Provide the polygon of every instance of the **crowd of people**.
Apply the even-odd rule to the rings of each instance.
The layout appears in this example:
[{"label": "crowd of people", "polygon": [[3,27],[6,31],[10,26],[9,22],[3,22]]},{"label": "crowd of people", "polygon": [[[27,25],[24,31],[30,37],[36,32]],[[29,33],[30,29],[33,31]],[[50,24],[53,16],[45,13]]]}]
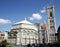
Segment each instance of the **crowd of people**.
[{"label": "crowd of people", "polygon": [[28,44],[27,47],[60,47],[60,43],[56,43],[52,44],[48,43],[50,44],[30,44],[32,45]]}]

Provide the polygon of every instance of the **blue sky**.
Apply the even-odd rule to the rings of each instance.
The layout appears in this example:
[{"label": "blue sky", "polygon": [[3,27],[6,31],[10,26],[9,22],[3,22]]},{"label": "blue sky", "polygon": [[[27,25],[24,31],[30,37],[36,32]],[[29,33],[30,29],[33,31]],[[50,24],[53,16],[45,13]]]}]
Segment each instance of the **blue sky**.
[{"label": "blue sky", "polygon": [[[56,26],[57,29],[60,24],[59,19],[60,21],[59,17],[60,19],[60,7],[59,3],[60,5],[60,0],[53,0],[54,2],[53,4],[52,0],[0,0],[0,31],[1,31],[5,30],[10,31],[11,27],[13,24],[22,20],[26,17],[28,21],[32,22],[33,23],[37,23],[35,22],[42,23],[45,21],[47,22],[47,13],[44,11],[43,10],[48,6],[54,4],[55,10]],[[38,17],[35,17],[36,14]],[[42,13],[42,11],[43,11],[43,12]]]}]

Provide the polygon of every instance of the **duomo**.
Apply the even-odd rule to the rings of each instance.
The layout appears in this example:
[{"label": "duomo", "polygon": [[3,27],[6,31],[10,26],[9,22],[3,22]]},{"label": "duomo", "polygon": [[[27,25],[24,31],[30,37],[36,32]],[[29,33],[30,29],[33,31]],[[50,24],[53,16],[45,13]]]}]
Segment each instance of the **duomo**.
[{"label": "duomo", "polygon": [[5,40],[7,40],[8,43],[18,45],[22,44],[23,45],[31,44],[35,43],[33,44],[42,43],[40,44],[45,43],[55,43],[56,41],[56,35],[55,37],[56,29],[56,25],[54,24],[56,24],[54,10],[54,6],[49,6],[46,8],[47,12],[48,16],[47,14],[48,19],[48,23],[47,24],[45,23],[41,24],[40,22],[40,24],[38,23],[32,24],[34,23],[29,22],[26,18],[21,21],[16,23],[12,25],[11,30],[10,32],[0,32],[1,38],[0,36],[0,41]]}]

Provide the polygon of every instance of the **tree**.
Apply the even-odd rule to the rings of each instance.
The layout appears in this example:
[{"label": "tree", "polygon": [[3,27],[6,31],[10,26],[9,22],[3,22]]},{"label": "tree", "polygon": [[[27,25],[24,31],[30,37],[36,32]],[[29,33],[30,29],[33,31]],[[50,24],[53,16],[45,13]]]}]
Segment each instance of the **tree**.
[{"label": "tree", "polygon": [[57,31],[58,33],[57,37],[58,39],[58,43],[60,43],[60,26],[59,26]]},{"label": "tree", "polygon": [[7,40],[3,40],[0,44],[1,46],[5,47],[10,43],[7,43]]}]

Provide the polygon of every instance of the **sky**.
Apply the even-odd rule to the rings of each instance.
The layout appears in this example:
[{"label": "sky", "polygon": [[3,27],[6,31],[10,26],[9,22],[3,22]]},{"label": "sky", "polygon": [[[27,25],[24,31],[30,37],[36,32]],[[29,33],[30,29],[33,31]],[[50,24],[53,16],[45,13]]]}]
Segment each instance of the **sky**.
[{"label": "sky", "polygon": [[46,7],[53,5],[54,5],[54,9],[56,22],[56,29],[59,27],[60,23],[59,19],[60,21],[60,7],[59,3],[60,5],[60,0],[0,0],[0,31],[10,31],[11,29],[11,27],[13,24],[23,20],[25,17],[29,22],[34,23],[42,23],[40,24],[44,23],[45,20],[47,24],[48,22],[47,23],[48,20],[48,16],[46,11]]}]

